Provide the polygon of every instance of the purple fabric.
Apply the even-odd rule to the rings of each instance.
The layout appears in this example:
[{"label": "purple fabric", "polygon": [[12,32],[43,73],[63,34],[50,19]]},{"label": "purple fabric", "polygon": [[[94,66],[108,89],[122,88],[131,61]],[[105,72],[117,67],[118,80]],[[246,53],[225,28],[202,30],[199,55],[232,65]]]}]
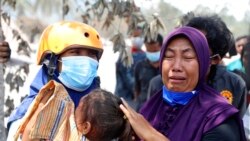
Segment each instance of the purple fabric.
[{"label": "purple fabric", "polygon": [[[199,31],[193,28],[189,27],[181,27],[170,33],[168,37],[165,39],[162,47],[160,60],[161,64],[164,58],[164,54],[168,45],[173,38],[179,35],[183,35],[191,41],[196,52],[199,64],[199,78],[198,83],[196,87],[198,94],[191,99],[187,105],[183,106],[179,106],[173,107],[169,105],[163,100],[162,95],[162,91],[160,91],[156,94],[148,101],[143,106],[140,111],[141,113],[153,126],[155,128],[166,136],[171,140],[176,141],[200,141],[204,133],[215,127],[220,124],[224,121],[229,117],[234,115],[237,116],[238,110],[231,105],[213,89],[205,84],[205,78],[209,65],[209,48],[206,39],[203,34]],[[162,67],[160,64],[160,69]]]}]

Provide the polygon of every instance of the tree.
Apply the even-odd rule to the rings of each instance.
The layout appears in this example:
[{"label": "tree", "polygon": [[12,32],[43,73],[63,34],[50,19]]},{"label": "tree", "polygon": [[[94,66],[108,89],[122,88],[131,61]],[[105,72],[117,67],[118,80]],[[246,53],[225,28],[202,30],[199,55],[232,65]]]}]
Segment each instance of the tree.
[{"label": "tree", "polygon": [[[5,97],[4,84],[4,75],[3,71],[4,67],[3,65],[5,64],[0,63],[0,88],[1,92],[0,97],[0,137],[1,137],[0,141],[5,141],[6,137],[5,129],[4,124],[4,101]],[[4,36],[2,28],[1,20],[1,16],[0,19],[0,42],[4,41]],[[1,10],[2,4],[1,5],[2,1],[0,0],[0,11],[3,11]]]}]

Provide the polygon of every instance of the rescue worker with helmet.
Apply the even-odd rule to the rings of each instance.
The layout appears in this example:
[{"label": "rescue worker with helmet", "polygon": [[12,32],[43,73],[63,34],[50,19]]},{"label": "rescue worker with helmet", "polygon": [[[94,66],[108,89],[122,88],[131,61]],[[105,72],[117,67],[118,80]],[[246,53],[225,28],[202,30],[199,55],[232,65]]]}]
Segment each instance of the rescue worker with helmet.
[{"label": "rescue worker with helmet", "polygon": [[[48,26],[43,32],[40,39],[38,51],[37,56],[37,64],[42,66],[30,86],[30,92],[28,96],[23,100],[19,107],[15,109],[8,119],[7,128],[9,132],[8,136],[8,140],[13,140],[13,134],[15,134],[19,127],[28,110],[31,105],[34,107],[34,101],[39,93],[43,93],[43,89],[44,90],[49,87],[55,92],[56,86],[63,84],[62,85],[59,90],[65,90],[70,100],[73,104],[73,109],[78,106],[79,101],[83,96],[87,94],[92,90],[96,88],[100,87],[100,81],[97,75],[98,65],[99,60],[102,56],[103,48],[101,40],[98,32],[92,27],[86,24],[74,21],[61,21]],[[46,117],[42,123],[46,125],[48,121],[47,122]],[[59,110],[56,114],[61,112]],[[53,82],[49,81],[52,80]]]}]

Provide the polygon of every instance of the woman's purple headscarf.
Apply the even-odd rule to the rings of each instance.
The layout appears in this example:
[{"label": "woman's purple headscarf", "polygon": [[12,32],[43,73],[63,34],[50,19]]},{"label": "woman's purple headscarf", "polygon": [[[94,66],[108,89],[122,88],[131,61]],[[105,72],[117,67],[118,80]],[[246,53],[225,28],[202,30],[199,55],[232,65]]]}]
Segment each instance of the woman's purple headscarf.
[{"label": "woman's purple headscarf", "polygon": [[160,61],[160,72],[162,72],[162,63],[164,59],[165,53],[166,50],[170,42],[177,36],[183,35],[184,36],[192,43],[193,47],[194,48],[198,59],[199,67],[199,79],[197,87],[199,88],[201,84],[205,82],[205,78],[207,73],[210,62],[209,55],[210,57],[209,50],[209,46],[207,42],[206,38],[203,34],[203,33],[196,29],[191,27],[181,27],[183,28],[179,28],[170,33],[168,37],[164,40],[161,50]]}]

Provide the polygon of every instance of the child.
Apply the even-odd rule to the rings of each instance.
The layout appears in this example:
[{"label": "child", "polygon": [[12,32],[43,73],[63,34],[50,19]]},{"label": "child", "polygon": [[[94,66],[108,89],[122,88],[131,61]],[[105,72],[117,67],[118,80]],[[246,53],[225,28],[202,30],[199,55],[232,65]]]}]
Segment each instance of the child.
[{"label": "child", "polygon": [[121,99],[117,96],[109,92],[102,89],[97,89],[95,90],[94,90],[86,96],[82,97],[77,108],[76,109],[75,113],[76,123],[78,129],[88,140],[93,141],[109,141],[113,139],[117,139],[120,141],[128,141],[132,140],[131,129],[130,125],[128,121],[125,117],[123,112],[122,111],[118,106],[122,103]]}]

